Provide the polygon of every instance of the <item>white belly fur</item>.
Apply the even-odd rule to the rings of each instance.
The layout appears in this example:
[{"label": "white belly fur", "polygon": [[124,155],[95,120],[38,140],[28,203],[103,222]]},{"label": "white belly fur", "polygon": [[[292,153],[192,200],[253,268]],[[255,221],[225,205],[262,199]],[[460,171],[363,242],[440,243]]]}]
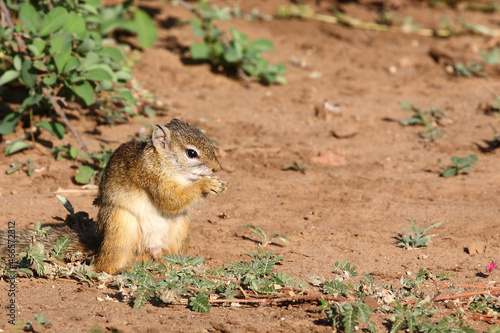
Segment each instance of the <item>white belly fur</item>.
[{"label": "white belly fur", "polygon": [[139,227],[142,234],[142,248],[147,248],[151,250],[161,248],[162,250],[171,251],[172,247],[176,248],[175,244],[182,242],[182,238],[186,237],[185,231],[185,225],[188,221],[185,213],[181,213],[171,216],[163,213],[153,205],[147,194],[143,193],[132,200],[133,204],[128,207],[131,213],[137,218]]}]

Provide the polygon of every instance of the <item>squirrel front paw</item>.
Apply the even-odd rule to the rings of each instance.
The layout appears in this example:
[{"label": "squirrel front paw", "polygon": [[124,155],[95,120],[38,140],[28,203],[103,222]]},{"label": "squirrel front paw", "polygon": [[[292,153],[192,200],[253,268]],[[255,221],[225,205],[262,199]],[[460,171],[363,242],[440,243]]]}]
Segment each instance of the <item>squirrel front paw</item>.
[{"label": "squirrel front paw", "polygon": [[208,177],[204,178],[206,186],[205,185],[205,190],[204,192],[208,194],[209,193],[217,195],[221,193],[227,189],[228,187],[228,183],[227,181],[218,179],[218,178],[207,176]]}]

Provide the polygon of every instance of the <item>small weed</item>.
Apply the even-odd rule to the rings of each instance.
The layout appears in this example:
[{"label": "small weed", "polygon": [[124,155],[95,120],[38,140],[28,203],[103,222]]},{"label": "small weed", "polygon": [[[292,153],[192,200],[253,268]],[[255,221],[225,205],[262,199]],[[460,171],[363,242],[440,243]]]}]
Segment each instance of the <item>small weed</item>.
[{"label": "small weed", "polygon": [[408,228],[403,227],[402,229],[407,232],[407,235],[404,235],[397,233],[397,238],[400,242],[397,245],[401,247],[410,248],[416,248],[423,247],[427,246],[431,238],[436,235],[426,235],[429,230],[438,227],[444,223],[440,222],[433,224],[427,228],[425,228],[425,223],[419,230],[411,219],[406,219],[410,224],[412,231]]},{"label": "small weed", "polygon": [[458,77],[484,77],[488,76],[483,72],[483,67],[481,63],[475,62],[471,62],[465,63],[459,62],[449,66],[451,66],[451,68],[447,70],[449,71]]},{"label": "small weed", "polygon": [[370,332],[374,332],[375,325],[369,321],[369,317],[373,311],[364,303],[360,300],[353,304],[344,303],[344,304],[337,303],[331,304],[326,299],[321,299],[321,303],[320,310],[326,310],[328,318],[332,320],[332,326],[335,331],[347,332],[348,333],[353,333],[358,330],[359,321],[363,322],[368,324]]},{"label": "small weed", "polygon": [[340,274],[346,278],[350,278],[353,277],[358,276],[358,272],[355,272],[356,266],[351,267],[349,262],[345,262],[339,263],[341,262],[335,262],[333,269],[334,274],[335,273]]},{"label": "small weed", "polygon": [[[477,161],[478,157],[474,154],[471,154],[466,157],[461,158],[456,156],[451,157],[451,162],[452,166],[445,169],[442,174],[443,177],[451,177],[462,174],[472,172],[473,170],[471,166],[473,164]],[[438,159],[438,164],[440,161]]]},{"label": "small weed", "polygon": [[289,170],[298,171],[302,173],[305,173],[306,169],[309,168],[309,165],[303,163],[301,160],[297,159],[292,163],[289,163],[284,165],[282,169],[283,170]]},{"label": "small weed", "polygon": [[35,170],[34,162],[32,159],[28,159],[23,163],[19,162],[18,160],[14,160],[14,161],[7,170],[6,173],[8,175],[12,174],[17,171],[21,173],[27,172],[25,173],[29,176],[30,176],[34,173],[36,169]]},{"label": "small weed", "polygon": [[500,47],[497,46],[493,48],[490,53],[484,50],[480,50],[480,52],[484,60],[487,64],[498,64],[500,61],[500,57],[499,50],[500,52]]},{"label": "small weed", "polygon": [[280,240],[284,243],[286,244],[290,241],[291,241],[289,237],[283,234],[278,234],[274,233],[270,235],[267,235],[262,228],[250,224],[246,224],[241,226],[247,228],[255,234],[260,238],[260,245],[263,247],[267,246],[272,240],[276,238]]},{"label": "small weed", "polygon": [[415,125],[422,125],[426,127],[426,131],[419,133],[421,137],[429,140],[434,141],[442,136],[441,134],[442,130],[438,125],[438,123],[441,119],[446,118],[444,112],[437,108],[433,108],[423,111],[416,107],[410,102],[403,101],[399,103],[400,107],[404,110],[410,110],[414,112],[414,115],[408,118],[401,120],[400,124],[404,126]]},{"label": "small weed", "polygon": [[51,150],[51,154],[55,155],[56,157],[56,161],[60,161],[63,157],[71,160],[75,160],[78,159],[79,151],[79,149],[75,148],[71,148],[70,144],[62,146],[54,146]]},{"label": "small weed", "polygon": [[105,168],[111,157],[113,152],[112,149],[106,149],[101,143],[101,147],[102,153],[95,153],[91,156],[97,167],[95,168],[89,165],[84,165],[79,168],[77,173],[75,177],[75,181],[80,184],[89,184],[93,180],[96,175],[98,175],[98,181],[100,181]]},{"label": "small weed", "polygon": [[36,326],[39,325],[46,329],[50,328],[51,324],[49,324],[53,321],[48,320],[49,316],[40,315],[38,314],[34,314],[35,320],[34,322],[30,320],[29,319],[26,323],[25,330],[26,331],[38,332],[40,327],[37,328]]}]

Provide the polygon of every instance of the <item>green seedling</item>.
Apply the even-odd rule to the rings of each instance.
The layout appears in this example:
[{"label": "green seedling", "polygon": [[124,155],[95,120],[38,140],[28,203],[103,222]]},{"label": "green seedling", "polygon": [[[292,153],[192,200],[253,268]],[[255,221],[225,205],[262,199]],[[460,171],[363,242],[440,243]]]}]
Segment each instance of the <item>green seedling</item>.
[{"label": "green seedling", "polygon": [[349,262],[345,262],[339,263],[341,262],[335,262],[333,269],[333,273],[341,274],[346,277],[349,278],[353,277],[358,276],[358,273],[354,270],[356,270],[356,266],[351,266]]},{"label": "green seedling", "polygon": [[286,244],[290,241],[291,241],[289,237],[283,234],[278,234],[274,233],[270,235],[267,235],[262,228],[250,224],[246,224],[241,226],[242,227],[249,228],[250,231],[257,235],[260,239],[260,244],[262,247],[266,247],[272,240],[276,238],[280,240],[284,243]]},{"label": "green seedling", "polygon": [[490,53],[484,50],[480,50],[480,52],[485,62],[492,65],[497,64],[500,62],[500,47],[497,46],[493,48]]},{"label": "green seedling", "polygon": [[7,170],[6,173],[8,175],[12,174],[17,171],[21,173],[26,172],[27,175],[30,176],[34,173],[36,169],[35,170],[34,162],[32,159],[28,159],[23,163],[19,162],[18,160],[14,160],[13,162]]},{"label": "green seedling", "polygon": [[269,65],[268,61],[263,58],[261,52],[264,51],[270,51],[274,49],[273,43],[266,39],[259,39],[254,41],[250,41],[247,35],[240,32],[234,28],[230,29],[231,39],[228,39],[226,33],[218,28],[212,21],[216,19],[228,19],[228,15],[221,11],[210,8],[206,2],[200,1],[196,7],[189,5],[192,11],[197,15],[199,19],[194,19],[189,21],[193,28],[194,35],[203,39],[203,43],[195,43],[190,46],[191,57],[196,60],[208,61],[216,71],[221,68],[227,72],[232,72],[237,74],[243,79],[248,75],[256,79],[265,84],[270,84],[274,83],[285,84],[287,80],[282,76],[286,74],[286,66],[283,64]]},{"label": "green seedling", "polygon": [[[451,157],[451,162],[452,166],[445,169],[442,174],[443,177],[451,177],[462,174],[472,172],[473,170],[471,166],[473,164],[477,161],[478,157],[474,154],[471,154],[466,157],[461,158],[456,156]],[[439,159],[438,162],[439,164]]]},{"label": "green seedling", "polygon": [[471,62],[465,63],[459,62],[452,65],[452,71],[455,76],[460,77],[486,77],[487,75],[483,72],[483,68],[481,63],[475,62]]},{"label": "green seedling", "polygon": [[444,223],[440,222],[433,224],[427,228],[425,228],[425,223],[419,230],[413,221],[409,219],[405,219],[410,223],[411,229],[403,227],[402,229],[407,232],[407,235],[403,235],[397,232],[397,238],[400,242],[397,245],[401,247],[410,248],[416,248],[428,246],[428,242],[436,235],[427,235],[427,232],[432,229],[438,227]]},{"label": "green seedling", "polygon": [[309,165],[303,163],[301,160],[297,159],[292,163],[289,163],[284,165],[282,169],[283,170],[289,170],[298,171],[302,173],[305,173],[306,169],[309,168]]},{"label": "green seedling", "polygon": [[404,110],[410,110],[414,112],[414,115],[408,118],[401,120],[400,124],[404,126],[417,125],[422,125],[426,127],[426,131],[421,133],[420,132],[421,137],[429,140],[434,141],[442,136],[441,134],[442,130],[438,125],[438,121],[446,117],[445,116],[444,112],[437,108],[433,108],[423,111],[412,104],[412,103],[404,101],[399,102],[400,107]]},{"label": "green seedling", "polygon": [[51,154],[55,155],[57,161],[61,160],[63,157],[71,160],[75,160],[78,159],[79,151],[79,149],[75,148],[71,148],[70,144],[62,146],[54,146],[51,150]]}]

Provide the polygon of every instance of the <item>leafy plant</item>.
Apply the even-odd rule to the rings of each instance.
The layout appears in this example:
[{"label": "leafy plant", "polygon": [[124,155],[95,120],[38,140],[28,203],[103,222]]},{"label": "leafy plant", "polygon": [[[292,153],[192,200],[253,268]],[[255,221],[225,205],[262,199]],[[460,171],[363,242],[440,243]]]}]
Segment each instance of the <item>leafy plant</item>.
[{"label": "leafy plant", "polygon": [[280,240],[286,244],[290,241],[291,241],[289,237],[283,234],[278,234],[274,233],[269,235],[266,234],[262,228],[249,224],[245,224],[240,227],[250,228],[248,229],[253,232],[255,234],[260,238],[260,245],[263,247],[267,246],[272,240],[276,238]]},{"label": "leafy plant", "polygon": [[34,173],[36,169],[35,170],[34,161],[31,159],[27,159],[26,162],[22,163],[17,160],[14,160],[10,167],[6,170],[6,174],[8,175],[12,174],[17,171],[21,173],[26,172],[27,175],[30,176]]},{"label": "leafy plant", "polygon": [[485,77],[486,75],[483,71],[483,67],[481,63],[475,62],[461,63],[463,62],[458,62],[452,65],[452,71],[455,76],[462,77]]},{"label": "leafy plant", "polygon": [[68,145],[60,146],[54,146],[51,150],[51,154],[55,155],[56,157],[56,161],[60,161],[63,157],[69,159],[74,160],[78,158],[79,153],[79,149],[75,148],[71,148],[71,144],[66,144]]},{"label": "leafy plant", "polygon": [[302,173],[305,173],[306,169],[309,168],[309,165],[304,163],[300,160],[299,159],[295,159],[293,163],[288,163],[283,166],[282,170],[289,170],[298,171]]},{"label": "leafy plant", "polygon": [[273,43],[266,39],[259,39],[251,42],[246,34],[240,32],[234,28],[230,28],[230,34],[232,38],[228,39],[226,33],[218,28],[212,21],[217,19],[222,20],[228,19],[228,15],[221,11],[210,7],[205,1],[201,1],[195,6],[186,5],[197,15],[199,19],[193,19],[189,21],[193,28],[194,35],[203,39],[203,43],[195,43],[190,46],[191,57],[195,60],[199,60],[208,61],[215,70],[221,68],[228,72],[236,73],[242,78],[249,76],[257,79],[261,82],[267,84],[275,83],[286,84],[286,79],[282,76],[286,74],[286,68],[284,64],[269,65],[268,61],[263,58],[261,52],[264,51],[270,51],[274,49]]},{"label": "leafy plant", "polygon": [[452,177],[456,175],[460,175],[460,174],[472,172],[473,170],[471,166],[473,164],[478,160],[477,155],[471,154],[466,157],[461,158],[456,156],[451,157],[451,162],[452,166],[445,169],[442,174],[443,177]]},{"label": "leafy plant", "polygon": [[425,228],[425,223],[419,230],[411,219],[405,219],[410,223],[411,229],[403,227],[402,229],[407,232],[407,235],[404,235],[397,233],[397,238],[400,242],[397,245],[401,247],[409,248],[413,248],[424,247],[428,245],[428,243],[434,235],[427,235],[427,232],[432,229],[438,227],[444,223],[440,222],[433,224],[427,228]]},{"label": "leafy plant", "polygon": [[[321,303],[320,310],[327,310],[327,317],[332,320],[332,325],[335,331],[336,330],[349,333],[353,333],[356,331],[360,321],[366,323],[369,321],[369,317],[372,311],[366,304],[359,300],[352,305],[347,303],[343,304],[335,303],[333,305],[328,303],[325,299],[321,299]],[[370,332],[374,332],[374,324],[370,322]]]},{"label": "leafy plant", "polygon": [[[2,6],[2,17],[6,17],[7,25],[0,27],[0,53],[2,57],[2,65],[0,69],[0,86],[21,86],[27,88],[27,95],[18,110],[5,116],[0,127],[0,135],[7,135],[13,133],[16,126],[23,116],[29,115],[30,127],[34,126],[48,130],[57,140],[65,136],[65,127],[57,121],[39,121],[33,125],[33,113],[35,108],[46,109],[50,106],[79,139],[77,132],[70,124],[61,106],[66,104],[66,99],[79,101],[88,107],[101,100],[116,98],[126,99],[132,96],[125,84],[132,79],[130,68],[123,66],[124,58],[119,48],[103,45],[103,38],[116,29],[124,29],[138,34],[139,44],[143,47],[148,47],[155,41],[157,32],[154,23],[146,13],[129,2],[112,7],[103,7],[100,1],[87,1],[83,3],[66,0],[56,0],[48,3],[42,2],[36,3],[28,1],[8,1],[7,4],[19,23],[14,25],[7,7]],[[17,141],[8,146],[6,152],[12,153],[28,147],[26,141]],[[90,155],[88,150],[81,141],[80,146]],[[50,112],[41,115],[53,117]]]},{"label": "leafy plant", "polygon": [[101,144],[101,148],[102,152],[100,153],[96,153],[92,154],[92,158],[96,165],[97,169],[89,165],[84,165],[79,168],[75,177],[75,181],[80,184],[89,184],[93,180],[96,175],[98,176],[98,181],[100,181],[105,168],[111,157],[113,153],[111,148],[107,149]]},{"label": "leafy plant", "polygon": [[335,262],[333,269],[333,273],[334,272],[338,274],[341,274],[347,278],[358,276],[358,273],[354,270],[356,270],[356,266],[351,267],[350,263],[349,262],[345,262],[339,263],[341,262]]},{"label": "leafy plant", "polygon": [[442,136],[441,134],[442,130],[438,125],[438,121],[444,118],[445,116],[444,112],[437,108],[433,108],[423,111],[412,104],[412,103],[404,101],[399,102],[400,107],[404,110],[410,110],[414,112],[414,115],[408,118],[401,120],[400,124],[404,126],[415,125],[422,125],[426,127],[426,131],[419,134],[424,138],[429,140],[434,141]]}]

